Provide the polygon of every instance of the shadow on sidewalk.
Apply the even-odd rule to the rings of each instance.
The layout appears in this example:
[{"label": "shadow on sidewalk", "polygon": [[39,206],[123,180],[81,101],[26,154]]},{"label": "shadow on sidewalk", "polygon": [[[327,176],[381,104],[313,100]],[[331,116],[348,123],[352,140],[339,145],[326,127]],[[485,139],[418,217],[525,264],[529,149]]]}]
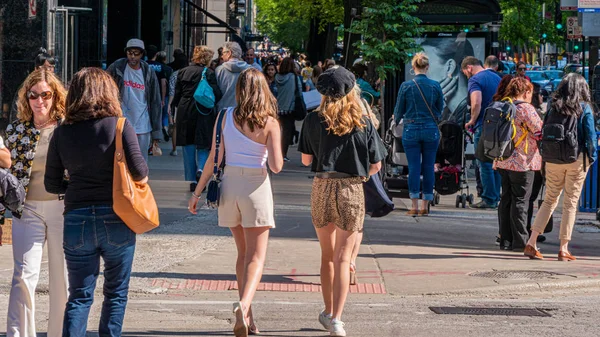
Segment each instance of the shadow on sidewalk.
[{"label": "shadow on sidewalk", "polygon": [[484,253],[462,252],[454,252],[448,255],[420,254],[410,254],[388,253],[364,254],[358,254],[359,257],[379,259],[383,259],[387,258],[392,259],[394,258],[420,260],[424,259],[426,260],[449,259],[475,258],[480,259],[492,259],[507,260],[524,258],[523,253],[508,253],[504,254]]},{"label": "shadow on sidewalk", "polygon": [[[232,274],[197,274],[152,272],[132,272],[130,276],[140,278],[163,279],[175,279],[221,281],[236,281],[236,276]],[[305,274],[283,275],[263,274],[261,281],[263,283],[290,283],[288,284],[320,285],[319,283],[305,282],[294,280],[298,277],[319,277],[319,274]]]},{"label": "shadow on sidewalk", "polygon": [[[124,331],[121,336],[232,336],[232,331],[157,331],[151,330],[149,331],[144,331],[130,332]],[[307,328],[303,328],[298,330],[268,330],[270,331],[261,330],[260,335],[263,336],[286,336],[291,333],[306,332],[320,332],[324,334],[321,336],[328,336],[330,335],[322,330]]]}]

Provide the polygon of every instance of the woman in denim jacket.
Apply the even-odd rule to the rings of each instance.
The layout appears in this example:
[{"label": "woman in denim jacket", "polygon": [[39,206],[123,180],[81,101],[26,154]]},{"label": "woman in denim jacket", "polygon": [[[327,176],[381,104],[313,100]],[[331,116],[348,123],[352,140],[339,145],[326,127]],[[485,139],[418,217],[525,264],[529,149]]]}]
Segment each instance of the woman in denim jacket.
[{"label": "woman in denim jacket", "polygon": [[[399,89],[398,97],[394,112],[395,121],[397,125],[402,119],[404,126],[402,141],[407,158],[409,174],[408,181],[410,197],[412,201],[412,209],[406,214],[412,216],[428,216],[428,202],[433,200],[434,174],[434,165],[440,137],[438,122],[444,107],[443,93],[439,83],[430,79],[426,75],[429,69],[429,59],[425,53],[417,53],[412,60],[412,67],[416,76],[413,80],[404,82]],[[420,176],[423,175],[423,184],[421,212],[418,207],[418,201],[421,195]]]}]

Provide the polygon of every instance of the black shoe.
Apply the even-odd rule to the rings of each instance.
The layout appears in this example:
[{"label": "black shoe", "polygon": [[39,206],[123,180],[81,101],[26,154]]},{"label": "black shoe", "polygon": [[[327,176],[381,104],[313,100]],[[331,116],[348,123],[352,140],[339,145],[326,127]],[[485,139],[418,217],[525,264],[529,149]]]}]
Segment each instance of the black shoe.
[{"label": "black shoe", "polygon": [[501,245],[499,246],[500,250],[513,250],[512,243],[509,241],[505,240],[499,244]]},{"label": "black shoe", "polygon": [[200,182],[199,181],[201,177],[203,172],[202,170],[198,170],[196,173],[196,182]]},{"label": "black shoe", "polygon": [[496,238],[495,245],[500,245],[501,241],[500,237],[498,235]]},{"label": "black shoe", "polygon": [[167,142],[171,139],[170,138],[167,131],[163,128],[162,130],[165,141],[166,142]]},{"label": "black shoe", "polygon": [[284,157],[283,161],[284,159],[284,162],[288,162],[291,160],[287,157]]},{"label": "black shoe", "polygon": [[293,140],[293,144],[297,144],[298,142],[299,137],[299,133],[298,131],[294,131]]},{"label": "black shoe", "polygon": [[546,241],[546,237],[543,235],[539,235],[537,238],[537,242],[540,243],[542,243]]},{"label": "black shoe", "polygon": [[494,206],[490,205],[486,202],[482,200],[478,203],[471,205],[470,208],[479,209],[496,209],[497,207],[498,206]]},{"label": "black shoe", "polygon": [[190,192],[195,192],[196,186],[197,188],[197,183],[190,183]]}]

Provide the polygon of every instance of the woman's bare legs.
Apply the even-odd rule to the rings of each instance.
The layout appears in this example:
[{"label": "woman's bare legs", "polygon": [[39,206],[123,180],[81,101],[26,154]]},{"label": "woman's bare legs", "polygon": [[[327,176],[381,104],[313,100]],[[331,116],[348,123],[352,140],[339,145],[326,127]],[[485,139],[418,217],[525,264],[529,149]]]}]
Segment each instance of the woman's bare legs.
[{"label": "woman's bare legs", "polygon": [[352,250],[354,246],[357,232],[346,231],[336,227],[335,233],[334,260],[333,305],[333,319],[341,320],[341,317],[347,297],[349,289],[350,265]]},{"label": "woman's bare legs", "polygon": [[236,245],[238,252],[236,264],[236,275],[238,282],[240,300],[245,311],[245,315],[248,319],[249,326],[253,326],[254,322],[251,308],[251,304],[261,279],[267,251],[269,234],[270,227],[248,228],[245,229],[240,226],[231,229]]},{"label": "woman's bare legs", "polygon": [[322,294],[325,306],[325,314],[332,314],[333,310],[333,304],[334,300],[333,293],[334,271],[334,256],[335,236],[336,226],[330,223],[326,226],[321,228],[315,228],[320,245],[322,254],[321,255],[321,262],[320,275],[322,291]]}]

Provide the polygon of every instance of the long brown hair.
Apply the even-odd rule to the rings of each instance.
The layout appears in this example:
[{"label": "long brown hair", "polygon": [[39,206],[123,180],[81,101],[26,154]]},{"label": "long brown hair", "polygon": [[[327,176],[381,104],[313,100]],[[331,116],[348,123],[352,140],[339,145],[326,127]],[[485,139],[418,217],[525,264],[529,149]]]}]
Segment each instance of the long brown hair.
[{"label": "long brown hair", "polygon": [[514,98],[521,96],[527,92],[533,92],[533,86],[529,80],[519,76],[512,79],[508,85],[506,89],[506,96]]},{"label": "long brown hair", "polygon": [[365,125],[363,118],[362,106],[360,101],[360,97],[355,90],[351,90],[349,94],[340,99],[336,99],[328,96],[323,96],[321,104],[319,109],[320,113],[324,118],[327,125],[327,130],[338,136],[342,136],[351,132],[356,128],[363,129]]},{"label": "long brown hair", "polygon": [[507,97],[506,91],[508,86],[514,77],[511,75],[505,75],[507,76],[503,76],[499,84],[496,92],[492,99],[494,101],[500,101],[504,98]]},{"label": "long brown hair", "polygon": [[246,124],[252,133],[256,128],[265,128],[269,116],[277,119],[277,110],[278,108],[277,101],[272,94],[265,77],[261,72],[254,68],[250,67],[242,72],[238,79],[236,87],[236,100],[238,104],[234,111],[234,119],[236,123],[242,127]]},{"label": "long brown hair", "polygon": [[41,82],[45,82],[49,85],[53,92],[53,103],[50,112],[50,119],[59,120],[63,118],[65,114],[65,102],[67,93],[60,79],[51,71],[47,70],[43,67],[32,72],[25,80],[18,93],[17,110],[17,118],[22,121],[32,121],[33,117],[33,112],[29,104],[27,93],[34,86]]},{"label": "long brown hair", "polygon": [[65,123],[70,124],[91,119],[97,119],[105,117],[122,117],[122,112],[118,88],[112,77],[106,72],[98,68],[88,67],[80,70],[74,75],[70,85],[66,103],[67,107]]}]

